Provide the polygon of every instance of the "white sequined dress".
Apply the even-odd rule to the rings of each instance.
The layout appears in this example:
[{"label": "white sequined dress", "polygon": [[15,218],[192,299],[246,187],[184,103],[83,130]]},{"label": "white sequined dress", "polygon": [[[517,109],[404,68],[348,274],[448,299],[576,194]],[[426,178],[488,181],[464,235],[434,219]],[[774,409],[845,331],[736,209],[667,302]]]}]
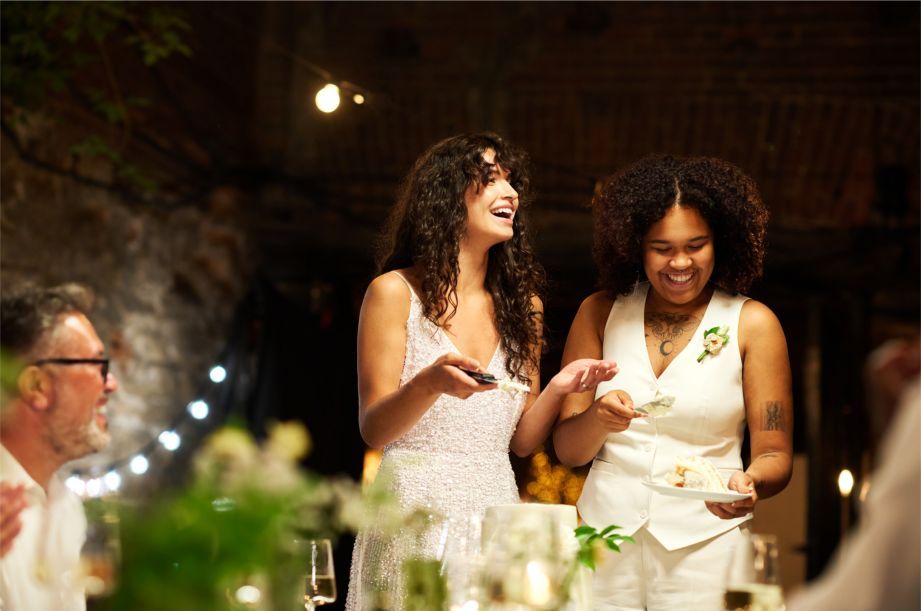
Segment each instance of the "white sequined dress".
[{"label": "white sequined dress", "polygon": [[[519,496],[509,458],[509,444],[521,414],[526,395],[495,390],[474,394],[463,400],[443,394],[405,435],[385,447],[379,473],[386,473],[394,494],[405,511],[423,508],[443,518],[438,527],[429,529],[421,539],[409,532],[381,535],[373,525],[358,535],[353,553],[346,610],[363,610],[374,592],[389,591],[394,609],[399,609],[401,597],[400,580],[402,561],[408,555],[436,558],[443,541],[456,541],[467,534],[471,518],[482,518],[486,508],[493,505],[519,502]],[[400,382],[401,386],[443,354],[458,351],[443,330],[424,317],[421,303],[410,286],[410,311],[406,326],[407,332],[405,358]],[[505,354],[500,344],[485,370],[500,378],[506,377]]]}]

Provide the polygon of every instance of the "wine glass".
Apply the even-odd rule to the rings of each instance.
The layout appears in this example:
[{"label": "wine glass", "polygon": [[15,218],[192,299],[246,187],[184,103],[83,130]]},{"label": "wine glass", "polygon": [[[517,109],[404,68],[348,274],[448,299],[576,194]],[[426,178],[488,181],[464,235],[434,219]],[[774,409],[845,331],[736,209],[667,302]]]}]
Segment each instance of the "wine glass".
[{"label": "wine glass", "polygon": [[782,590],[779,581],[779,560],[777,540],[776,536],[764,534],[752,534],[746,536],[736,547],[732,553],[726,580],[725,609],[732,611],[742,610],[747,611],[780,611],[784,606]]},{"label": "wine glass", "polygon": [[115,589],[120,561],[120,553],[119,520],[112,504],[97,498],[84,504],[87,521],[86,536],[81,550],[80,561],[81,566],[80,577],[87,598],[104,597],[110,595]]},{"label": "wine glass", "polygon": [[313,611],[318,606],[335,602],[337,597],[331,542],[329,539],[308,539],[301,542],[305,553],[307,564],[307,572],[305,582],[304,607],[308,611]]}]

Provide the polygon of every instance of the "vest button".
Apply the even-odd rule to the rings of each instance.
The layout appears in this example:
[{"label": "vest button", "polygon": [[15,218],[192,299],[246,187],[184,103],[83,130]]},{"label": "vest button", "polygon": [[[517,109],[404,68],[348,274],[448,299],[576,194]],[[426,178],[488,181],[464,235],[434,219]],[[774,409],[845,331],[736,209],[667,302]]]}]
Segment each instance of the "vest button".
[{"label": "vest button", "polygon": [[641,512],[640,510],[639,517],[642,519],[646,519],[648,515],[647,511],[646,510],[642,510]]}]

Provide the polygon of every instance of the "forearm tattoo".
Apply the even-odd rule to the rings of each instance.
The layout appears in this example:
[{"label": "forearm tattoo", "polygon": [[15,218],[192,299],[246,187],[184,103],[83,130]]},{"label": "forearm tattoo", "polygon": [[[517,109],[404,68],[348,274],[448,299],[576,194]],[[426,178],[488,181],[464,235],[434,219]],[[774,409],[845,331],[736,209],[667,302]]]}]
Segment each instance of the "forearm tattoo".
[{"label": "forearm tattoo", "polygon": [[768,401],[762,413],[762,430],[771,431],[775,430],[780,431],[787,431],[784,419],[782,405],[781,401]]},{"label": "forearm tattoo", "polygon": [[659,351],[662,356],[667,357],[675,350],[674,340],[686,333],[689,329],[694,329],[699,323],[698,319],[686,314],[663,312],[648,312],[647,317],[647,322],[653,334],[659,341]]}]

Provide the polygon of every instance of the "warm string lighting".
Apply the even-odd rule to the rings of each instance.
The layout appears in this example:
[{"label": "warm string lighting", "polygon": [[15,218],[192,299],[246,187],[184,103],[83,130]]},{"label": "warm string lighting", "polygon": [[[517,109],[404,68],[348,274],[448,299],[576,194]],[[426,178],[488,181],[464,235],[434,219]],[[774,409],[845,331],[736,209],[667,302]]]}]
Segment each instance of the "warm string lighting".
[{"label": "warm string lighting", "polygon": [[357,87],[349,83],[340,83],[339,85],[329,82],[316,92],[314,98],[314,102],[317,108],[322,112],[328,114],[335,112],[341,106],[342,92],[344,91],[350,93],[352,101],[355,105],[362,106],[366,101],[366,97],[363,92],[357,91]]},{"label": "warm string lighting", "polygon": [[[101,477],[75,472],[64,481],[68,488],[81,497],[95,498],[118,492],[123,482],[123,476],[119,469],[126,468],[128,473],[137,476],[145,475],[150,467],[150,457],[160,448],[171,453],[182,447],[182,436],[178,429],[186,414],[198,422],[206,420],[212,411],[209,405],[203,398],[198,398],[187,405],[186,409],[171,423],[157,434],[153,440],[128,459],[116,460],[104,469],[92,468],[93,473],[106,472]],[[226,381],[228,374],[227,370],[222,364],[216,364],[209,369],[208,376],[214,387]]]}]

